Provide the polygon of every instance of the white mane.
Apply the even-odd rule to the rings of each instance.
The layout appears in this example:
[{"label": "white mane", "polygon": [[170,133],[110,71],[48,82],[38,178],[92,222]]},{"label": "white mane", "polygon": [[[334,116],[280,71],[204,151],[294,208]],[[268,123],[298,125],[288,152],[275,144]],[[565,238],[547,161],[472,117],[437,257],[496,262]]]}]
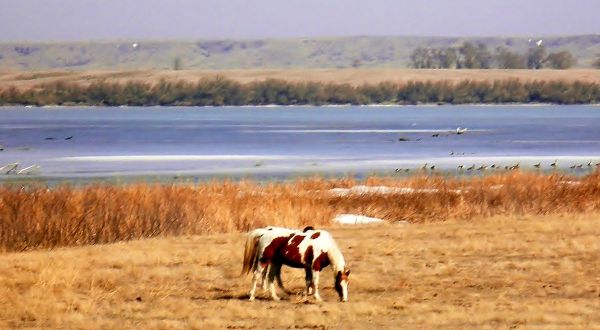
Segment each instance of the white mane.
[{"label": "white mane", "polygon": [[343,271],[346,265],[345,260],[337,244],[333,238],[330,233],[324,230],[307,231],[307,235],[318,232],[320,233],[320,237],[316,241],[318,242],[317,245],[323,252],[326,252],[332,267],[335,272],[339,271]]}]

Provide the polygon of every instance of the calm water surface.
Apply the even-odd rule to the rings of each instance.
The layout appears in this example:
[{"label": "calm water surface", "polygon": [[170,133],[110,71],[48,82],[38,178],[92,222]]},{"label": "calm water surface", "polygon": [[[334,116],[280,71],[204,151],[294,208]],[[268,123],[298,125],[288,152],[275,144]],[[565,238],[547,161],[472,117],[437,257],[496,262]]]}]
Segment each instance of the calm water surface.
[{"label": "calm water surface", "polygon": [[[361,107],[345,106],[328,108],[316,107],[279,107],[257,108],[250,107],[212,108],[177,107],[143,108],[42,108],[6,107],[0,109],[0,144],[4,149],[0,154],[0,166],[18,161],[21,167],[36,164],[41,166],[41,176],[55,177],[173,174],[192,175],[274,173],[284,175],[308,172],[333,173],[384,171],[419,167],[424,163],[435,164],[438,169],[454,169],[459,164],[511,164],[519,161],[523,166],[541,161],[544,168],[556,159],[566,168],[578,162],[600,162],[600,106],[511,106]],[[469,128],[465,134],[455,135],[456,127]]]}]

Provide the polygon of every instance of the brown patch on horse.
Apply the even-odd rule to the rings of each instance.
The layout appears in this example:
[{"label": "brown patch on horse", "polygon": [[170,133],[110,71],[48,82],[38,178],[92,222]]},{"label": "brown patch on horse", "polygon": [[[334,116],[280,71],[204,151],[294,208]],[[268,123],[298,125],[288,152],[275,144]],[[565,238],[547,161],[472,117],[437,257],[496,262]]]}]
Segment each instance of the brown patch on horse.
[{"label": "brown patch on horse", "polygon": [[303,231],[305,233],[310,230],[314,230],[316,229],[312,226],[308,226],[304,228]]},{"label": "brown patch on horse", "polygon": [[270,244],[265,248],[260,259],[261,264],[265,264],[271,261],[276,254],[285,246],[289,238],[290,238],[294,235],[293,234],[287,237],[278,237],[272,240]]},{"label": "brown patch on horse", "polygon": [[348,280],[350,272],[350,270],[349,269],[345,269],[341,276],[342,280]]},{"label": "brown patch on horse", "polygon": [[303,268],[302,257],[300,252],[299,245],[307,236],[301,235],[291,235],[290,238],[289,243],[284,245],[278,252],[277,257],[276,255],[278,261],[289,266],[299,268]]},{"label": "brown patch on horse", "polygon": [[307,265],[311,265],[313,261],[314,257],[313,247],[312,246],[308,246],[305,252],[304,257],[304,263]]},{"label": "brown patch on horse", "polygon": [[316,232],[314,233],[309,237],[312,239],[316,239],[320,236],[320,232]]},{"label": "brown patch on horse", "polygon": [[294,246],[298,247],[301,242],[303,241],[306,236],[302,235],[294,235],[294,236],[291,240],[289,244],[290,246]]},{"label": "brown patch on horse", "polygon": [[320,271],[324,268],[328,266],[330,263],[327,253],[323,252],[314,260],[312,268],[316,271]]}]

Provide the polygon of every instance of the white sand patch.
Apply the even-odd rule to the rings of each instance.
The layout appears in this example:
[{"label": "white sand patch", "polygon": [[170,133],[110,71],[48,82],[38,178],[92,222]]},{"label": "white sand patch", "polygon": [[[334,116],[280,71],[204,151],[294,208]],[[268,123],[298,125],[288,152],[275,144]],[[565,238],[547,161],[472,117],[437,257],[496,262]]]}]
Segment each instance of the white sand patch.
[{"label": "white sand patch", "polygon": [[[375,186],[368,186],[361,185],[348,188],[334,188],[329,190],[330,193],[337,196],[355,195],[372,194],[401,194],[424,193],[435,193],[440,191],[439,189],[421,188],[399,187]],[[463,191],[459,190],[449,190],[449,192],[460,194]]]},{"label": "white sand patch", "polygon": [[341,214],[336,216],[333,220],[335,223],[344,224],[368,224],[381,223],[385,222],[382,219],[363,216],[361,215],[345,214]]},{"label": "white sand patch", "polygon": [[[456,129],[292,129],[290,130],[274,130],[252,131],[250,132],[263,133],[456,133]],[[484,132],[489,131],[482,129],[473,129],[468,132]]]},{"label": "white sand patch", "polygon": [[579,185],[582,183],[578,181],[560,181],[561,184],[570,185]]}]

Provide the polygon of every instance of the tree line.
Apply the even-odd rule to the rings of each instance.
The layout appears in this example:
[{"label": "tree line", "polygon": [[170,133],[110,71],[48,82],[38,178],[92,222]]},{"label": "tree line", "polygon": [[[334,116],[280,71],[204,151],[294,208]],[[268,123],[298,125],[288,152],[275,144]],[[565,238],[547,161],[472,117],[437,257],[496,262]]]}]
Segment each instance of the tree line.
[{"label": "tree line", "polygon": [[0,90],[0,105],[73,105],[118,106],[122,105],[139,106],[172,105],[177,106],[276,105],[385,104],[419,104],[426,103],[449,104],[482,103],[541,103],[574,104],[600,103],[600,84],[595,82],[539,81],[522,81],[514,79],[491,81],[475,81],[465,80],[461,82],[437,81],[418,81],[403,83],[384,82],[377,84],[352,85],[315,82],[292,82],[272,79],[244,84],[223,78],[218,77],[211,79],[204,79],[194,83],[185,81],[173,82],[162,80],[155,84],[133,81],[125,83],[118,83],[99,81],[86,86],[62,81],[39,85],[29,89],[20,89],[10,87]]},{"label": "tree line", "polygon": [[569,51],[561,51],[548,54],[546,48],[542,45],[531,47],[524,53],[519,53],[502,46],[496,48],[493,53],[482,43],[474,44],[470,42],[464,42],[461,46],[457,47],[435,48],[426,48],[420,47],[415,49],[410,56],[410,66],[419,69],[489,69],[494,67],[501,69],[540,69],[544,68],[561,69],[568,69],[576,64],[576,59]]}]

